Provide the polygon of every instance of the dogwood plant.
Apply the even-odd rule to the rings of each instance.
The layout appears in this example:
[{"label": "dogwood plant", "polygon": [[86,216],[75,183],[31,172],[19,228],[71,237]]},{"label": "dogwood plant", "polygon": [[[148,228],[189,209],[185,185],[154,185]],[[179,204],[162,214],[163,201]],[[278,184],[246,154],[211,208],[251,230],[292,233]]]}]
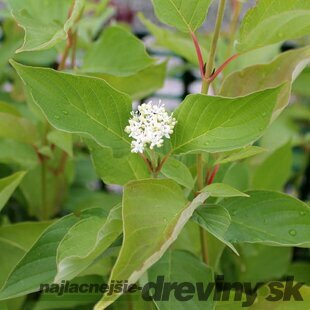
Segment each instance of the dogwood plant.
[{"label": "dogwood plant", "polygon": [[[309,125],[309,63],[310,1],[259,0],[252,7],[250,2],[235,0],[149,0],[158,20],[154,24],[138,11],[136,15],[154,39],[143,42],[122,22],[124,16],[131,17],[134,12],[119,11],[115,1],[67,0],[1,0],[0,97],[0,309],[54,309],[58,308],[113,309],[229,309],[250,306],[254,309],[308,307],[303,301],[288,300],[287,293],[266,295],[271,282],[281,285],[283,280],[308,283],[306,257],[310,244],[309,173],[308,168],[309,138],[306,133]],[[161,95],[162,102],[155,100],[167,77],[184,80],[186,90],[195,78],[200,90],[183,97],[174,111],[168,111],[171,94]],[[178,57],[179,67],[167,66],[172,57]],[[90,286],[103,288],[92,293],[79,290]],[[305,284],[300,290],[301,297],[309,295],[309,288]],[[152,291],[157,282],[163,284],[163,292]],[[166,60],[155,56],[159,46],[160,55],[169,55]],[[193,291],[197,287],[209,288],[199,293]],[[230,292],[232,282],[241,284]],[[250,283],[253,291],[242,291]],[[55,296],[62,291],[63,297]]]}]

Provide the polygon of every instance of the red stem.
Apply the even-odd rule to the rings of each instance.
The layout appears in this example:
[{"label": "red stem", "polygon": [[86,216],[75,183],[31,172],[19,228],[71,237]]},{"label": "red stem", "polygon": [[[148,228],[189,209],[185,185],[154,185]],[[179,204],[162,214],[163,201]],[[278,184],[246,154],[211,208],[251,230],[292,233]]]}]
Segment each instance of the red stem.
[{"label": "red stem", "polygon": [[190,32],[192,39],[194,43],[198,59],[200,71],[200,73],[203,79],[205,78],[205,74],[204,63],[202,52],[197,38],[194,32]]},{"label": "red stem", "polygon": [[217,173],[219,169],[220,165],[219,164],[215,166],[209,179],[207,185],[208,185],[212,184]]},{"label": "red stem", "polygon": [[239,57],[239,54],[236,54],[232,56],[225,61],[211,76],[212,77],[209,77],[208,81],[211,83],[225,68],[228,64],[238,57]]},{"label": "red stem", "polygon": [[139,153],[139,156],[142,158],[146,165],[150,173],[152,174],[154,171],[153,167],[151,163],[148,159],[144,154],[145,153]]},{"label": "red stem", "polygon": [[232,9],[234,12],[237,8],[239,4],[237,0],[231,0],[232,5]]},{"label": "red stem", "polygon": [[64,151],[63,151],[60,161],[59,166],[54,172],[55,176],[63,174],[65,172],[66,164],[68,158],[68,154]]},{"label": "red stem", "polygon": [[171,150],[160,162],[157,168],[156,169],[156,173],[159,173],[163,167],[166,162],[169,158],[172,152]]}]

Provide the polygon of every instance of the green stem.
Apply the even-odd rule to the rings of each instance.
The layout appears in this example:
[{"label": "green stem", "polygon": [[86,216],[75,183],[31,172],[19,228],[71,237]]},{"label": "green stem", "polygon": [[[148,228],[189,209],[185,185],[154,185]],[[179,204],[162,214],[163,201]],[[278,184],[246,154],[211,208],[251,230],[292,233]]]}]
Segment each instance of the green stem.
[{"label": "green stem", "polygon": [[196,161],[197,167],[197,187],[198,191],[200,191],[202,190],[204,186],[203,173],[203,158],[202,154],[198,154],[197,157],[197,163]]},{"label": "green stem", "polygon": [[74,69],[75,69],[76,65],[76,61],[77,45],[77,32],[75,32],[72,36],[72,45],[71,64],[71,68]]},{"label": "green stem", "polygon": [[47,201],[47,188],[46,179],[47,165],[46,160],[43,156],[42,158],[41,167],[41,187],[42,185],[41,192],[41,220],[46,220],[48,219],[47,208],[48,210]]},{"label": "green stem", "polygon": [[208,246],[207,237],[207,231],[201,227],[200,228],[200,235],[201,251],[203,260],[205,264],[208,264],[209,262]]},{"label": "green stem", "polygon": [[158,174],[157,168],[158,166],[156,153],[154,149],[151,149],[150,152],[151,163],[152,163],[153,178],[157,178]]},{"label": "green stem", "polygon": [[202,93],[207,95],[211,82],[209,79],[211,75],[213,70],[216,52],[219,37],[220,33],[225,10],[226,0],[220,0],[217,16],[214,32],[211,45],[207,63],[206,65],[205,74],[205,79],[203,80],[202,87]]},{"label": "green stem", "polygon": [[[203,94],[207,94],[209,90],[210,85],[212,81],[209,79],[213,71],[217,46],[223,20],[226,2],[226,0],[220,0],[216,21],[213,37],[208,58],[206,65],[205,74],[202,84],[202,88],[201,91]],[[199,191],[204,187],[203,170],[204,167],[203,162],[203,158],[202,154],[197,154],[197,186]],[[203,260],[208,265],[208,251],[207,236],[207,232],[200,226],[200,238],[201,248]]]},{"label": "green stem", "polygon": [[[208,263],[208,253],[207,236],[207,232],[201,226],[200,228],[200,236],[201,252],[203,260],[207,265]],[[202,154],[198,154],[197,157],[197,186],[198,192],[202,190],[204,186],[203,171],[203,158]]]},{"label": "green stem", "polygon": [[[66,61],[68,57],[70,48],[71,48],[71,43],[69,39],[67,40],[69,41],[67,41],[65,49],[62,55],[61,60],[58,66],[57,70],[60,71],[65,69],[66,65]],[[67,35],[70,36],[70,34]],[[69,31],[70,33],[70,30]]]},{"label": "green stem", "polygon": [[230,26],[228,34],[229,44],[227,49],[226,58],[232,57],[231,56],[233,49],[234,42],[235,36],[237,30],[239,19],[243,4],[241,2],[233,0],[233,12],[230,24]]}]

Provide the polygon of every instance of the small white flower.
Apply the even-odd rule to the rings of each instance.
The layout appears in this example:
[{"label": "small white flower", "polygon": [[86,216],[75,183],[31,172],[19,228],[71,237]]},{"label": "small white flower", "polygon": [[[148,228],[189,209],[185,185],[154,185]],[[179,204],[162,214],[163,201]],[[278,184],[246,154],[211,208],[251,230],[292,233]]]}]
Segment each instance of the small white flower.
[{"label": "small white flower", "polygon": [[131,148],[133,153],[143,153],[146,146],[150,148],[150,149],[154,149],[154,147],[161,147],[164,142],[164,138],[170,138],[170,136],[173,132],[174,126],[176,125],[176,121],[173,117],[173,112],[170,116],[166,111],[164,106],[160,101],[158,105],[152,105],[152,102],[144,103],[138,107],[138,111],[134,112],[130,112],[132,117],[129,121],[129,125],[125,129],[125,131],[133,140],[131,144]]}]

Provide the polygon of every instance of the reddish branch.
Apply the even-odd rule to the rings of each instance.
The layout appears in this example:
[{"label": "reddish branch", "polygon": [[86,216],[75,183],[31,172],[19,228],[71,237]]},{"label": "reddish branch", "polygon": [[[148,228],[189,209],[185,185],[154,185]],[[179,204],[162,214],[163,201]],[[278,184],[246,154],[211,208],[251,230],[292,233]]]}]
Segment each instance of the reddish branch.
[{"label": "reddish branch", "polygon": [[55,176],[63,174],[65,170],[68,157],[68,154],[64,151],[63,151],[61,156],[58,168],[54,171]]},{"label": "reddish branch", "polygon": [[212,184],[217,173],[219,169],[220,165],[219,164],[215,166],[208,180],[207,185],[208,185]]},{"label": "reddish branch", "polygon": [[[72,29],[71,27],[68,31],[68,35],[65,49],[62,55],[61,60],[59,64],[58,69],[60,71],[66,68],[66,62],[69,55],[69,52],[71,48],[73,49],[72,54],[72,66],[75,66],[76,47],[76,43],[77,39],[76,35],[77,34],[72,31]],[[72,16],[75,4],[75,0],[73,1],[68,13],[68,19]],[[80,19],[81,15],[81,13],[75,21],[76,22]]]},{"label": "reddish branch", "polygon": [[169,158],[172,152],[170,151],[161,161],[156,169],[156,171],[154,172],[159,173],[166,162]]},{"label": "reddish branch", "polygon": [[201,49],[197,38],[194,32],[192,32],[190,33],[195,46],[197,56],[199,64],[200,72],[202,79],[206,78],[205,77],[205,70],[204,68],[205,66]]},{"label": "reddish branch", "polygon": [[210,83],[225,69],[227,65],[239,56],[239,54],[236,54],[234,55],[229,58],[208,78],[208,80]]},{"label": "reddish branch", "polygon": [[148,169],[150,173],[153,173],[154,171],[151,163],[147,157],[142,153],[139,153],[140,156],[146,164]]}]

